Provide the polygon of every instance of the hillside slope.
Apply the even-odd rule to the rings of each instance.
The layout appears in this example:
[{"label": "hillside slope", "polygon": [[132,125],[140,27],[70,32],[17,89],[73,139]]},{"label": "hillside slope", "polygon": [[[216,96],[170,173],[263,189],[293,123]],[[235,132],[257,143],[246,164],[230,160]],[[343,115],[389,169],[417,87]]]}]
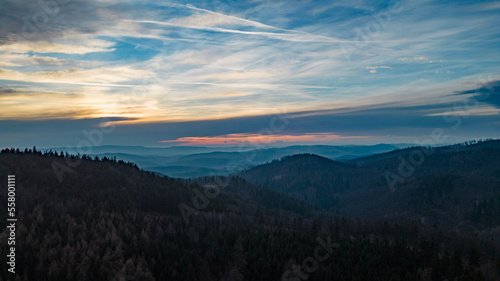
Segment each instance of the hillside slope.
[{"label": "hillside slope", "polygon": [[446,147],[433,149],[420,147],[410,148],[348,161],[344,163],[334,161],[314,155],[296,155],[249,169],[240,175],[249,181],[288,194],[294,197],[333,211],[338,214],[363,218],[411,218],[455,228],[493,228],[500,225],[500,141],[487,141],[487,142],[464,146]]},{"label": "hillside slope", "polygon": [[[482,238],[436,229],[411,221],[373,223],[334,218],[288,196],[253,185],[238,177],[225,178],[213,177],[179,181],[139,170],[134,164],[84,157],[61,156],[50,153],[17,152],[13,150],[0,152],[0,181],[5,182],[8,174],[16,174],[16,276],[9,275],[6,262],[0,266],[0,280],[83,280],[196,280],[211,281],[220,280],[235,281],[242,280],[263,281],[296,279],[296,268],[307,269],[308,280],[427,280],[499,280],[496,265],[500,255],[497,244]],[[4,228],[0,235],[0,252],[7,253],[8,229]],[[312,271],[309,265],[317,250],[321,248],[321,261],[316,259],[318,267]],[[60,182],[53,166],[65,171]],[[0,219],[6,222],[6,208],[0,208]],[[7,202],[6,192],[1,192],[0,201]],[[66,166],[72,162],[71,170]]]}]

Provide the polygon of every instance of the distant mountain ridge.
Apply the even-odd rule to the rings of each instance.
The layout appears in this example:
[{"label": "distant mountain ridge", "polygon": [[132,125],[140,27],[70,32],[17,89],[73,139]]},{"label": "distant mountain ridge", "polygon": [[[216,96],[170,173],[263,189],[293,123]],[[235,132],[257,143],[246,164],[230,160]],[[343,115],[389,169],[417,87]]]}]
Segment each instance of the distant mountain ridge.
[{"label": "distant mountain ridge", "polygon": [[[357,146],[353,145],[343,146],[316,145],[310,146],[303,146],[299,145],[293,146],[256,149],[251,146],[239,148],[235,147],[186,147],[180,146],[161,148],[134,146],[95,146],[84,150],[87,155],[111,158],[115,157],[120,160],[136,163],[140,168],[164,174],[169,176],[186,178],[213,175],[225,175],[240,171],[248,167],[263,164],[284,156],[302,153],[310,153],[320,155],[332,159],[341,159],[345,160],[368,155],[390,151],[399,148],[393,145],[382,144],[367,146]],[[70,147],[49,148],[54,151],[62,151],[77,155],[79,149]],[[178,167],[184,167],[183,171]]]},{"label": "distant mountain ridge", "polygon": [[456,228],[475,228],[482,229],[500,226],[500,159],[500,140],[492,140],[465,146],[449,146],[438,148],[414,147],[342,162],[334,161],[322,157],[306,154],[284,157],[277,161],[251,168],[241,173],[242,177],[252,182],[292,196],[343,215],[368,218],[412,218],[445,225]]}]

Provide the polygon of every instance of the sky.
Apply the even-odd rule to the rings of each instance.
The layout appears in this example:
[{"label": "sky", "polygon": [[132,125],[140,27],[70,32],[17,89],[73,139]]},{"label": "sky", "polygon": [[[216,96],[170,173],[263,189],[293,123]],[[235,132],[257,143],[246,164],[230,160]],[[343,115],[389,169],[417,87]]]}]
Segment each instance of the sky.
[{"label": "sky", "polygon": [[500,1],[364,1],[360,0],[322,1],[174,1],[56,0],[34,1],[2,0],[0,7],[0,147],[50,147],[98,145],[189,146],[279,146],[295,144],[331,144],[424,143],[436,145],[485,138],[500,138]]}]

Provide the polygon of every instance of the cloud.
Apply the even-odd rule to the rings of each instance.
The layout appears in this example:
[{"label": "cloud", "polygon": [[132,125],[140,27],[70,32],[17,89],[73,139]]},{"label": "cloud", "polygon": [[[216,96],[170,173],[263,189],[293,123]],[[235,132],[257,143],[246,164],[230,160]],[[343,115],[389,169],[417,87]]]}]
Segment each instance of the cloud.
[{"label": "cloud", "polygon": [[10,53],[0,53],[0,67],[19,67],[36,65],[39,66],[61,66],[65,65],[78,66],[91,66],[96,64],[96,62],[82,61],[77,61],[66,59],[60,59],[56,57],[24,54]]},{"label": "cloud", "polygon": [[109,42],[102,42],[96,46],[71,45],[69,44],[61,44],[44,41],[38,41],[34,42],[28,41],[23,41],[2,45],[0,45],[0,52],[23,53],[33,52],[38,53],[53,53],[76,54],[84,54],[96,52],[110,52],[116,49],[111,48],[115,43]]},{"label": "cloud", "polygon": [[[246,19],[230,15],[226,15],[221,13],[219,13],[206,9],[204,9],[198,8],[190,4],[189,4],[185,6],[186,8],[198,11],[206,12],[210,16],[217,18],[218,25],[219,24],[223,23],[228,24],[233,24],[237,23],[243,25],[251,26],[259,28],[270,29],[279,29],[279,28],[264,24],[259,22]],[[205,25],[207,23],[202,21],[203,22],[198,22]],[[202,17],[208,15],[199,15]]]},{"label": "cloud", "polygon": [[12,89],[1,87],[0,88],[0,98],[8,96],[14,96],[21,92],[20,91],[16,89]]},{"label": "cloud", "polygon": [[275,134],[270,135],[266,134],[230,134],[218,136],[196,137],[184,137],[173,140],[160,141],[160,143],[178,143],[184,145],[196,146],[199,145],[231,145],[249,143],[267,144],[278,143],[320,143],[336,141],[344,139],[357,139],[370,138],[366,136],[343,136],[331,133],[320,133],[316,134],[293,135]]},{"label": "cloud", "polygon": [[196,14],[187,17],[174,19],[169,22],[174,26],[205,26],[207,27],[225,25],[236,25],[241,23],[241,22],[233,18],[226,16],[218,14]]},{"label": "cloud", "polygon": [[471,108],[457,107],[453,111],[449,111],[438,113],[430,114],[427,116],[441,116],[445,117],[456,116],[466,118],[464,117],[475,116],[499,115],[500,115],[500,110],[493,107],[481,107]]},{"label": "cloud", "polygon": [[407,58],[409,57],[398,58],[398,60],[407,62],[422,61],[429,61],[427,57],[425,56],[418,56],[420,57]]},{"label": "cloud", "polygon": [[170,6],[190,9],[196,11],[203,13],[198,13],[185,17],[175,18],[169,21],[170,24],[181,26],[204,26],[208,27],[212,26],[231,25],[248,26],[265,29],[284,30],[284,29],[279,28],[265,24],[255,21],[235,16],[212,11],[207,9],[198,8],[190,4],[185,5],[170,5]]},{"label": "cloud", "polygon": [[[195,25],[191,24],[188,20],[176,21],[170,21],[166,22],[150,20],[132,20],[132,22],[138,23],[149,24],[153,24],[165,26],[178,27],[216,32],[246,35],[260,36],[272,39],[294,42],[322,42],[333,43],[348,42],[348,41],[330,37],[318,35],[302,32],[291,32],[287,33],[279,32],[257,31],[251,31],[217,27],[210,25]],[[226,23],[228,21],[222,21]]]},{"label": "cloud", "polygon": [[49,119],[74,118],[74,117],[82,114],[87,109],[73,105],[82,98],[77,94],[73,93],[48,92],[46,91],[26,90],[0,88],[0,119],[6,120],[7,119],[21,120],[40,119],[38,118]]},{"label": "cloud", "polygon": [[[249,20],[244,18],[212,11],[207,9],[198,8],[191,4],[185,5],[180,5],[170,4],[169,7],[181,7],[200,12],[203,14],[195,14],[188,16],[175,18],[164,21],[146,19],[136,20],[130,20],[130,22],[145,24],[153,24],[161,26],[166,26],[200,30],[223,33],[260,36],[272,39],[294,42],[325,42],[330,43],[353,42],[349,40],[344,40],[331,36],[320,35],[300,30],[282,28],[266,24],[253,20]],[[233,27],[253,28],[253,30],[247,30],[228,28]]]},{"label": "cloud", "polygon": [[53,119],[69,118],[78,119],[85,118],[118,117],[114,120],[131,120],[137,118],[145,119],[158,114],[155,108],[156,99],[155,95],[147,92],[141,93],[136,93],[132,91],[118,91],[113,87],[82,86],[73,92],[61,91],[48,91],[41,89],[21,89],[0,88],[0,120],[15,120],[44,119],[48,120]]},{"label": "cloud", "polygon": [[208,74],[200,76],[200,79],[219,80],[238,80],[247,79],[264,78],[268,78],[277,75],[276,73],[262,72],[255,71],[255,72],[248,71],[246,72],[226,72],[214,74]]},{"label": "cloud", "polygon": [[[121,126],[145,138],[144,142],[153,145],[158,141],[190,137],[201,137],[243,133],[254,134],[267,125],[264,117],[279,108],[294,113],[294,121],[284,135],[333,132],[340,135],[352,135],[350,129],[362,136],[361,130],[380,133],[416,134],[411,129],[421,132],[442,123],[442,114],[453,108],[453,104],[471,98],[485,97],[480,109],[484,113],[493,106],[498,107],[494,91],[488,98],[482,92],[465,94],[462,82],[481,74],[498,72],[498,19],[494,2],[486,3],[424,1],[402,1],[399,11],[383,22],[378,16],[388,11],[387,5],[357,1],[346,1],[327,3],[312,1],[275,2],[263,1],[243,1],[236,4],[196,0],[189,5],[168,4],[151,1],[69,1],[51,16],[41,6],[45,1],[0,1],[0,10],[10,12],[3,14],[0,29],[0,86],[4,89],[2,113],[10,118],[55,118],[58,112],[66,118],[116,116]],[[471,117],[467,120],[485,129],[492,116]],[[145,127],[155,131],[150,133],[137,127],[152,122],[162,123]],[[356,49],[349,58],[344,55],[347,45]],[[32,19],[38,12],[47,14],[48,18],[39,17],[38,24]],[[120,137],[134,136],[124,130]],[[159,133],[164,127],[172,132]]]},{"label": "cloud", "polygon": [[84,85],[89,84],[100,84],[114,86],[123,86],[112,83],[125,82],[135,80],[144,77],[150,76],[150,71],[135,69],[128,67],[100,67],[102,68],[88,69],[69,69],[57,71],[27,72],[22,72],[4,69],[0,69],[0,79],[16,81],[47,83],[80,84]]},{"label": "cloud", "polygon": [[239,92],[223,92],[225,93],[220,93],[214,94],[209,97],[214,98],[222,98],[239,97],[252,95],[251,93]]},{"label": "cloud", "polygon": [[496,10],[500,9],[500,1],[492,1],[494,2],[485,3],[481,3],[476,5],[476,9],[474,10],[481,11],[489,11]]},{"label": "cloud", "polygon": [[113,18],[108,15],[104,10],[111,9],[110,4],[103,1],[96,0],[82,1],[54,1],[6,0],[0,2],[0,10],[9,12],[2,15],[2,24],[0,27],[0,45],[23,41],[35,42],[38,41],[47,41],[51,42],[55,39],[62,38],[65,34],[82,35],[88,35],[100,30],[104,26],[113,26]]},{"label": "cloud", "polygon": [[426,56],[418,56],[420,57],[416,57],[410,58],[408,57],[398,58],[399,61],[410,63],[410,62],[421,63],[435,63],[437,62],[444,63],[447,61],[442,59],[437,61],[431,60]]},{"label": "cloud", "polygon": [[425,56],[421,56],[419,57],[414,57],[413,60],[424,61],[428,61],[428,58]]},{"label": "cloud", "polygon": [[[306,141],[321,142],[320,136],[337,135],[341,137],[354,137],[347,139],[336,139],[332,137],[331,141],[340,144],[388,142],[397,143],[405,142],[410,143],[418,140],[422,141],[431,134],[434,128],[442,128],[449,137],[447,141],[465,140],[477,137],[500,137],[500,130],[491,131],[499,127],[493,123],[498,122],[498,116],[470,116],[464,120],[458,130],[452,130],[453,123],[446,122],[442,116],[422,116],[426,113],[441,111],[445,108],[454,106],[452,104],[443,104],[415,107],[388,107],[365,110],[353,110],[344,113],[334,112],[325,112],[311,115],[295,113],[287,113],[280,115],[268,115],[221,119],[177,122],[129,123],[119,122],[122,118],[110,118],[116,126],[114,132],[105,136],[103,144],[145,145],[154,146],[160,141],[173,141],[162,143],[166,145],[175,145],[178,140],[191,141],[201,140],[207,143],[211,141],[226,141],[233,139],[237,141],[250,141],[244,137],[257,137],[263,129],[270,128],[270,122],[282,130],[274,132],[276,139],[262,137],[262,141],[277,141],[284,136],[295,136],[310,135]],[[4,121],[0,119],[0,123],[7,138],[2,138],[1,145],[15,144],[13,136],[24,132],[38,136],[36,145],[46,144],[64,146],[76,146],[82,139],[81,131],[85,129],[89,130],[98,126],[107,119],[68,119],[39,121],[27,120],[22,122],[16,121]],[[25,137],[16,141],[15,146],[33,146],[32,138]],[[283,124],[282,119],[289,121]],[[393,136],[389,141],[388,134]],[[476,133],[470,134],[471,129]]]},{"label": "cloud", "polygon": [[391,69],[391,67],[387,66],[366,66],[365,69],[370,71],[370,73],[376,73],[377,71],[377,69]]},{"label": "cloud", "polygon": [[494,106],[500,110],[500,80],[490,81],[492,80],[480,83],[479,83],[478,87],[474,89],[463,91],[458,91],[453,94],[456,95],[470,95],[469,99],[473,102],[482,102],[490,104]]}]

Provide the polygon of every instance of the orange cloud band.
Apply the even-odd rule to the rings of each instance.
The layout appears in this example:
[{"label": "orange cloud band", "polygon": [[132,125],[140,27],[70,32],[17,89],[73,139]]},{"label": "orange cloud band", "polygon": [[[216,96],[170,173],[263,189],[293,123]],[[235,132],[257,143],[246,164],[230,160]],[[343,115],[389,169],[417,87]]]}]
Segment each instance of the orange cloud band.
[{"label": "orange cloud band", "polygon": [[361,138],[368,138],[368,136],[343,136],[331,133],[319,133],[317,134],[291,135],[281,135],[275,134],[271,135],[263,134],[265,135],[255,134],[230,134],[217,136],[203,137],[184,137],[173,140],[159,141],[162,143],[179,143],[182,145],[229,145],[249,142],[250,143],[258,143],[267,144],[281,142],[285,143],[302,142],[317,142],[336,141],[344,139]]}]

